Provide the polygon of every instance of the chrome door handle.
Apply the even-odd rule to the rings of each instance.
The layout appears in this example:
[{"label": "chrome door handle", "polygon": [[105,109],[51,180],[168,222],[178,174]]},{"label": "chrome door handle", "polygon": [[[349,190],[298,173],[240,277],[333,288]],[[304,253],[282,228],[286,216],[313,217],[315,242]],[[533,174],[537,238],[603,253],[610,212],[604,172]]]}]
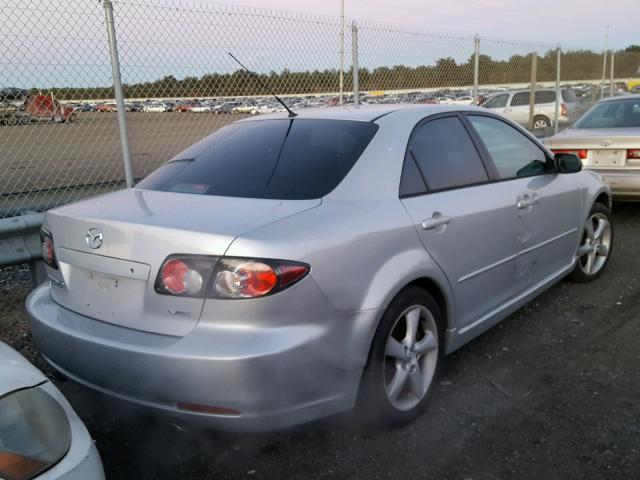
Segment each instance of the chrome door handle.
[{"label": "chrome door handle", "polygon": [[536,195],[531,196],[527,195],[523,195],[522,199],[518,200],[516,205],[518,209],[524,209],[534,205],[538,203],[538,196]]},{"label": "chrome door handle", "polygon": [[453,217],[433,214],[435,215],[430,218],[426,219],[421,222],[421,225],[424,230],[434,229],[438,227],[446,225],[450,223]]}]

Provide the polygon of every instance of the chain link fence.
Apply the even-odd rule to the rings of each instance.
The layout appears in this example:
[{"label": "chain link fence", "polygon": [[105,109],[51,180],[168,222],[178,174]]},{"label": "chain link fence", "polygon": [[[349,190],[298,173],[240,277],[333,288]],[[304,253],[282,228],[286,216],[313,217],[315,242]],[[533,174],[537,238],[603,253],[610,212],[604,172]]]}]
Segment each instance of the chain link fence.
[{"label": "chain link fence", "polygon": [[[291,108],[329,107],[345,103],[438,103],[471,104],[480,101],[526,126],[551,133],[556,124],[568,124],[602,95],[609,95],[638,73],[640,53],[622,52],[605,63],[602,52],[562,48],[558,70],[558,45],[523,43],[358,20],[341,18],[178,0],[118,0],[99,2],[59,2],[52,0],[7,0],[0,23],[0,140],[3,146],[0,156],[0,217],[9,217],[28,211],[37,211],[126,186],[123,159],[129,157],[133,183],[191,144],[236,119],[283,110],[267,89],[282,97]],[[112,69],[107,22],[112,14],[120,68]],[[121,112],[117,112],[114,70],[122,80]],[[228,53],[234,55],[260,78],[244,71]],[[340,57],[344,65],[344,91],[340,92]],[[118,130],[126,122],[128,149]],[[562,85],[561,99],[556,102],[557,81]]]}]

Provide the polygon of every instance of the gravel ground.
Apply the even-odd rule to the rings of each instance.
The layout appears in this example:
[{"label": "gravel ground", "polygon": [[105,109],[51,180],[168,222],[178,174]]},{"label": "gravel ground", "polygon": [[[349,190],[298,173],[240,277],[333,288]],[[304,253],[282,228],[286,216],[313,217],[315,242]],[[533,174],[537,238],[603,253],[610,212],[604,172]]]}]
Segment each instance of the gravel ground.
[{"label": "gravel ground", "polygon": [[[631,479],[640,476],[640,283],[637,273],[640,269],[640,211],[635,204],[615,205],[615,249],[608,269],[597,282],[584,285],[562,282],[491,330],[450,356],[427,412],[413,424],[398,430],[368,431],[356,426],[349,413],[283,432],[260,435],[232,435],[184,429],[94,394],[67,381],[56,381],[86,423],[100,450],[109,479],[230,479],[423,478],[464,479]],[[29,288],[28,270],[12,268],[0,272],[0,338],[50,373],[31,346],[22,305]]]}]

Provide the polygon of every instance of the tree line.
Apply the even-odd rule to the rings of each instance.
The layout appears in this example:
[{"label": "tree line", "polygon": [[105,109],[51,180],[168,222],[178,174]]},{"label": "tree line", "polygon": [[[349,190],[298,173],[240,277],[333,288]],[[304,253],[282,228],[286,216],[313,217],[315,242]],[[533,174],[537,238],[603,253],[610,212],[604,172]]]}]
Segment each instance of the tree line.
[{"label": "tree line", "polygon": [[[474,68],[474,58],[472,54],[466,62],[458,63],[452,58],[441,58],[433,65],[425,65],[413,67],[398,65],[391,67],[359,68],[359,83],[361,91],[411,89],[468,86],[473,84]],[[178,79],[171,75],[155,81],[123,84],[125,98],[183,97],[189,98],[262,95],[266,93],[252,75],[242,70],[238,70],[231,73],[212,73],[201,76]],[[278,94],[309,94],[324,93],[338,90],[338,69],[303,71],[293,71],[286,69],[280,72],[271,72],[259,75],[262,81]],[[519,83],[528,83],[531,79],[531,67],[533,54],[512,56],[506,60],[499,60],[481,54],[479,58],[479,85]],[[561,82],[601,79],[604,54],[587,50],[576,50],[562,53]],[[615,77],[622,78],[640,76],[640,46],[634,45],[615,53]],[[41,89],[52,92],[60,100],[113,98],[113,87],[84,88],[80,87]],[[551,50],[537,57],[537,81],[554,81],[556,77],[556,50]],[[352,75],[349,70],[345,75],[346,90],[351,90]],[[606,75],[609,79],[609,64]]]}]

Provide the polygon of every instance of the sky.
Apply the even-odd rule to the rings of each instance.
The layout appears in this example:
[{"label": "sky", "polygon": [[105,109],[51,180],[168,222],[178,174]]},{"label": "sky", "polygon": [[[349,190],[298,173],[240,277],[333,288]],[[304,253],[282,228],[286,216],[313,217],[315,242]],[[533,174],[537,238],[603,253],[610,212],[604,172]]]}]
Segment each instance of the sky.
[{"label": "sky", "polygon": [[[618,0],[614,2],[597,0],[537,0],[533,1],[511,0],[345,0],[345,16],[408,25],[416,25],[424,28],[477,34],[488,37],[531,41],[604,50],[606,31],[609,24],[609,46],[618,49],[634,44],[640,44],[640,35],[637,24],[640,13],[640,0]],[[225,4],[230,4],[297,11],[330,15],[340,15],[340,0],[225,0]]]},{"label": "sky", "polygon": [[[113,4],[123,83],[131,84],[152,81],[171,75],[179,79],[235,71],[239,67],[227,54],[230,50],[254,70],[263,73],[287,69],[294,71],[338,69],[340,0],[145,0],[116,0]],[[357,19],[359,27],[359,67],[371,69],[380,67],[433,65],[440,59],[449,57],[460,63],[468,62],[474,50],[473,33],[481,36],[480,52],[498,60],[508,59],[513,55],[525,56],[533,51],[543,54],[560,43],[564,50],[585,48],[602,53],[609,24],[608,48],[620,49],[640,42],[636,23],[640,13],[640,0],[617,0],[615,4],[599,0],[538,0],[531,2],[507,0],[344,0],[346,20]],[[97,87],[111,84],[111,70],[103,6],[95,0],[19,0],[0,12],[0,87],[15,86],[24,88]],[[346,27],[344,66],[351,66],[351,29]],[[308,15],[290,14],[286,11],[302,12]],[[285,13],[275,13],[265,10],[281,10]]]}]

